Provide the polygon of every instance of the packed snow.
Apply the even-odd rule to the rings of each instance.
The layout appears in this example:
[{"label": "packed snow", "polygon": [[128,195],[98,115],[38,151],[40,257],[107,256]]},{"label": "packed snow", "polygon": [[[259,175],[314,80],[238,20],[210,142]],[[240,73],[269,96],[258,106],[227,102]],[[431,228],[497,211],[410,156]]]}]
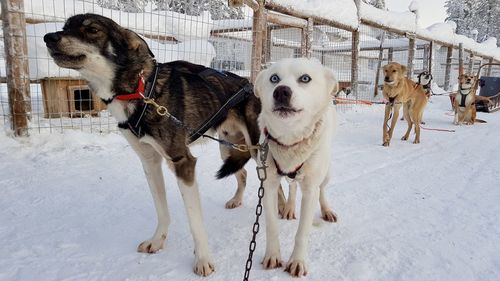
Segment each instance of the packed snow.
[{"label": "packed snow", "polygon": [[[497,281],[500,274],[500,190],[497,185],[500,174],[500,113],[478,114],[489,123],[470,126],[453,126],[448,97],[435,96],[423,116],[427,127],[456,129],[455,133],[422,131],[422,143],[418,145],[398,140],[406,128],[405,121],[399,121],[390,147],[381,147],[383,106],[356,107],[351,111],[339,114],[339,130],[333,143],[332,162],[333,177],[328,188],[327,195],[339,217],[339,223],[331,224],[322,221],[317,210],[309,250],[309,276],[303,280],[465,280]],[[0,222],[0,281],[34,280],[202,280],[192,272],[193,245],[182,200],[171,172],[166,170],[167,195],[172,221],[164,250],[152,256],[135,252],[138,243],[150,236],[155,229],[156,217],[151,196],[138,159],[124,139],[117,133],[98,135],[66,130],[64,134],[33,134],[30,138],[22,139],[0,134],[0,184],[2,188]],[[213,178],[220,161],[216,144],[211,142],[194,148],[198,161],[197,175],[199,183],[205,223],[216,264],[216,272],[206,280],[241,280],[254,218],[258,184],[253,161],[247,165],[249,176],[243,207],[227,211],[223,205],[232,196],[236,184],[234,178],[218,181]],[[264,227],[258,237],[258,244],[250,280],[292,280],[282,269],[267,271],[260,265],[265,246]],[[280,221],[282,257],[285,261],[290,254],[298,221]]]}]

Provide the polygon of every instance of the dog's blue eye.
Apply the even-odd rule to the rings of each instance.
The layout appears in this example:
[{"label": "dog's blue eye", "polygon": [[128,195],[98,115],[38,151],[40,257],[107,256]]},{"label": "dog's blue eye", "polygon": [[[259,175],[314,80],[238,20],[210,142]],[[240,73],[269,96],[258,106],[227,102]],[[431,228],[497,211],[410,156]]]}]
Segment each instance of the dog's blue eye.
[{"label": "dog's blue eye", "polygon": [[278,83],[280,80],[279,76],[277,74],[273,74],[270,78],[270,82],[273,83]]},{"label": "dog's blue eye", "polygon": [[308,83],[312,80],[310,76],[307,74],[303,74],[305,75],[302,75],[299,79],[300,82],[304,83]]}]

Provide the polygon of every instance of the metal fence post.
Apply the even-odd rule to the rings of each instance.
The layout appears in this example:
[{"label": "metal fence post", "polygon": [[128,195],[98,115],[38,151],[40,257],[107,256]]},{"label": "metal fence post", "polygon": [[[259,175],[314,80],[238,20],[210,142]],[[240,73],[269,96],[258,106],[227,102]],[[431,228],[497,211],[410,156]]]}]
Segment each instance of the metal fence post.
[{"label": "metal fence post", "polygon": [[24,0],[2,0],[1,5],[2,11],[1,15],[3,24],[4,46],[6,65],[6,73],[11,121],[11,126],[16,136],[28,136],[28,125],[29,115],[31,111],[31,104],[30,87],[27,50],[26,29],[26,24],[24,10]]}]

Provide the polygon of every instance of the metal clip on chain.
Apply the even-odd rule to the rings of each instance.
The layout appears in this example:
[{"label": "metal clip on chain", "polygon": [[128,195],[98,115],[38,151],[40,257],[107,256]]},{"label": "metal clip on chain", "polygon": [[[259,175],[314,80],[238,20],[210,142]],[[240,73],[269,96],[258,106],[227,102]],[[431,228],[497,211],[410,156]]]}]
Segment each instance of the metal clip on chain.
[{"label": "metal clip on chain", "polygon": [[156,109],[157,114],[158,114],[161,116],[166,116],[170,117],[170,115],[166,107],[158,104],[159,103],[156,103],[154,99],[153,99],[143,96],[143,101],[144,103],[153,105]]},{"label": "metal clip on chain", "polygon": [[259,147],[261,165],[256,167],[258,177],[260,181],[260,186],[258,190],[258,203],[256,207],[256,218],[252,230],[252,238],[249,247],[249,254],[246,263],[245,267],[245,271],[243,280],[248,281],[249,276],[253,261],[253,256],[256,246],[256,237],[258,233],[260,228],[259,219],[262,213],[262,199],[264,195],[264,182],[267,178],[267,167],[266,163],[269,147],[267,137]]}]

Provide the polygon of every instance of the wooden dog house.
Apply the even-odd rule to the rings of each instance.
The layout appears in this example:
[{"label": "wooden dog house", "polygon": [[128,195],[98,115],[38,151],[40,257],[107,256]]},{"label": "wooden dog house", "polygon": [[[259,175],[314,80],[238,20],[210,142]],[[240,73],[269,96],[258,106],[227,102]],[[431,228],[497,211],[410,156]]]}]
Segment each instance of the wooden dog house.
[{"label": "wooden dog house", "polygon": [[81,117],[87,115],[95,116],[100,111],[106,109],[106,105],[90,90],[86,81],[73,78],[45,78],[41,80],[41,84],[44,108],[44,118],[50,118],[73,117]]}]

